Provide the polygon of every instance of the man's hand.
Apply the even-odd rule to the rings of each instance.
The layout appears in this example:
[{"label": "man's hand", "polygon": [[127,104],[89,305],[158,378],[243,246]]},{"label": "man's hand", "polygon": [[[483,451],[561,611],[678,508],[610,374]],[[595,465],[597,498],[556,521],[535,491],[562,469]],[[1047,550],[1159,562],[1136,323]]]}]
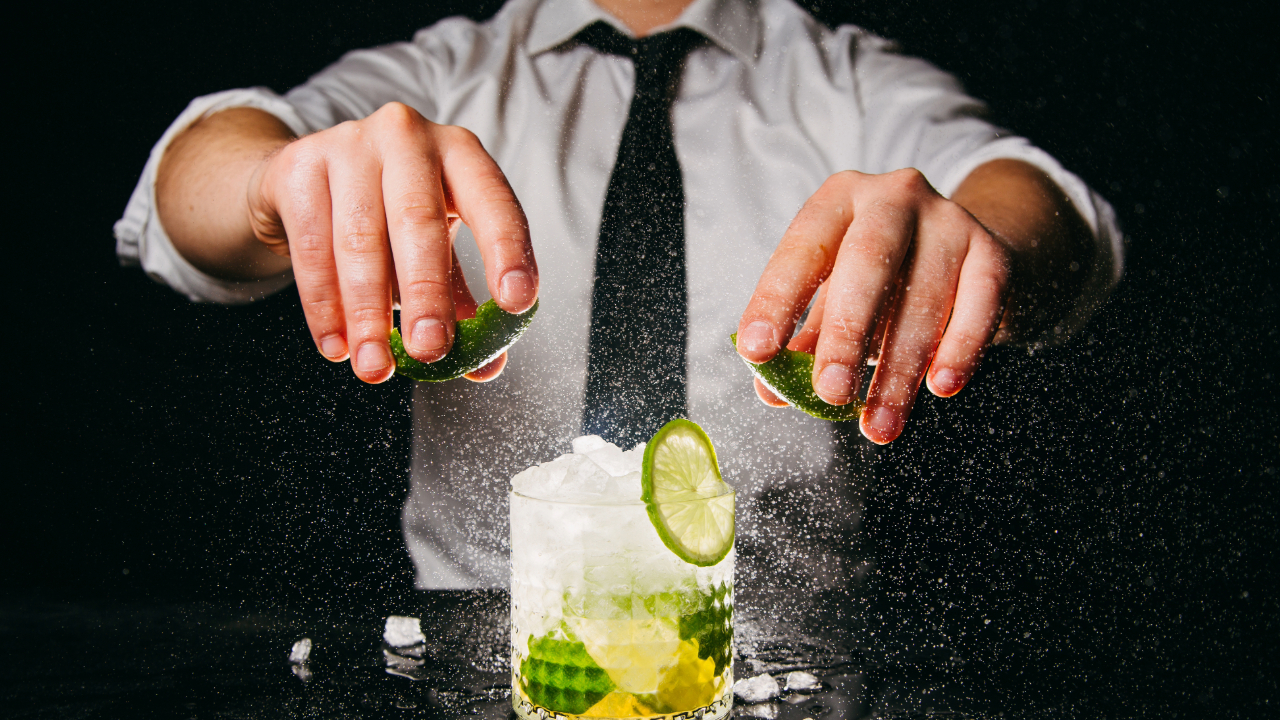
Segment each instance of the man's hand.
[{"label": "man's hand", "polygon": [[[464,221],[474,232],[484,262],[489,290],[499,306],[511,313],[527,310],[538,297],[538,273],[523,211],[501,172],[474,135],[463,128],[434,124],[404,104],[390,103],[368,117],[295,140],[277,119],[254,109],[228,110],[205,119],[178,138],[166,152],[156,185],[162,221],[180,252],[205,272],[228,278],[257,277],[281,271],[291,263],[311,334],[322,355],[336,362],[350,357],[355,374],[366,382],[384,382],[395,370],[388,343],[394,303],[400,302],[402,334],[409,354],[425,363],[440,359],[451,349],[456,320],[474,315],[476,305],[463,278],[451,245],[459,224]],[[506,357],[468,377],[477,381],[496,377]]]},{"label": "man's hand", "polygon": [[[927,371],[930,390],[942,398],[957,394],[968,382],[1004,320],[1003,335],[1028,336],[1057,319],[1078,293],[1090,244],[1089,231],[1061,190],[1039,170],[1020,161],[990,161],[973,172],[949,201],[933,190],[918,171],[908,169],[877,176],[845,171],[831,177],[809,200],[788,229],[759,282],[738,327],[738,351],[755,363],[767,361],[786,343],[792,349],[815,353],[813,388],[825,402],[842,406],[858,396],[865,366],[876,365],[860,424],[864,435],[880,444],[898,438]],[[817,296],[802,332],[791,335],[816,291]],[[781,402],[757,381],[756,391],[767,404]]]}]

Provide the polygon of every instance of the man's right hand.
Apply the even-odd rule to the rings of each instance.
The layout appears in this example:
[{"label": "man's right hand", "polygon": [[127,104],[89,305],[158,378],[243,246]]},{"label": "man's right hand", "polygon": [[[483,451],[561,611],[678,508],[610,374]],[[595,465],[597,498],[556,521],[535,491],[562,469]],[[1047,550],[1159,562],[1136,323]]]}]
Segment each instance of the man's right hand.
[{"label": "man's right hand", "polygon": [[[409,354],[425,363],[441,359],[451,347],[456,320],[474,315],[475,305],[451,247],[459,222],[472,228],[484,262],[488,288],[498,305],[510,313],[526,311],[538,297],[538,274],[524,213],[499,168],[473,134],[463,128],[434,124],[406,105],[391,102],[369,116],[294,140],[280,122],[264,112],[248,109],[228,110],[205,119],[176,139],[163,158],[157,182],[157,199],[163,223],[180,252],[204,271],[232,279],[280,271],[291,262],[307,321],[319,351],[333,362],[351,358],[354,373],[368,383],[384,382],[395,371],[389,345],[393,303],[400,301],[401,331]],[[488,380],[502,370],[503,357],[471,379]],[[215,220],[219,210],[239,212],[234,220]]]}]

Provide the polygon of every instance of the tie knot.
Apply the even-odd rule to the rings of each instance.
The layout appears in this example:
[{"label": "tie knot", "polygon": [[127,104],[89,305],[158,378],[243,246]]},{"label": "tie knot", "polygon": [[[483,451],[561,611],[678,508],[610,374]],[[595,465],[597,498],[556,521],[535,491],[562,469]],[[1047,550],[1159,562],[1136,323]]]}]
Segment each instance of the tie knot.
[{"label": "tie knot", "polygon": [[637,73],[637,91],[649,91],[653,89],[667,90],[681,68],[689,52],[704,41],[703,35],[689,28],[679,28],[638,39],[632,39],[605,22],[597,21],[579,32],[576,37],[578,41],[604,53],[633,58]]}]

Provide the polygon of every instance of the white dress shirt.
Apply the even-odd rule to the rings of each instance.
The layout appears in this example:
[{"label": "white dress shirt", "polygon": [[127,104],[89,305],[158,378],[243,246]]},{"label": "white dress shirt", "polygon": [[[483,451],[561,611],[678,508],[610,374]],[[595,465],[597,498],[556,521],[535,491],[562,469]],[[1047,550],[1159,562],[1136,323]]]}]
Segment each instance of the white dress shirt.
[{"label": "white dress shirt", "polygon": [[[696,0],[671,27],[690,27],[711,41],[690,53],[672,110],[676,151],[684,174],[689,301],[688,392],[690,418],[703,426],[717,446],[726,479],[738,489],[740,583],[764,564],[794,582],[823,587],[848,571],[831,535],[816,543],[803,539],[856,528],[860,506],[838,452],[835,426],[791,410],[768,409],[755,398],[750,376],[728,341],[767,261],[801,204],[831,175],[846,168],[874,174],[914,166],[948,197],[976,166],[999,157],[1023,160],[1043,169],[1061,186],[1096,236],[1095,261],[1083,295],[1063,329],[1080,327],[1121,276],[1122,238],[1109,205],[1044,152],[982,120],[982,104],[965,95],[955,79],[921,60],[898,55],[891,44],[854,26],[827,29],[789,0]],[[634,87],[632,61],[570,42],[579,30],[598,19],[628,30],[589,0],[512,0],[487,23],[451,18],[417,33],[411,42],[353,52],[282,97],[260,87],[198,97],[159,140],[116,231],[119,256],[196,301],[248,302],[287,286],[292,275],[254,282],[226,282],[201,273],[174,250],[155,213],[154,184],[157,162],[171,138],[198,119],[224,108],[250,106],[273,113],[300,135],[366,116],[391,100],[407,103],[435,122],[464,126],[477,134],[513,186],[527,215],[541,276],[541,307],[499,380],[481,385],[461,381],[415,387],[412,486],[402,513],[406,539],[422,588],[496,587],[507,584],[506,488],[515,472],[568,451],[581,419],[595,245],[604,197]],[[477,300],[487,299],[478,252],[464,229],[457,248]],[[778,499],[804,500],[815,512],[798,514]]]}]

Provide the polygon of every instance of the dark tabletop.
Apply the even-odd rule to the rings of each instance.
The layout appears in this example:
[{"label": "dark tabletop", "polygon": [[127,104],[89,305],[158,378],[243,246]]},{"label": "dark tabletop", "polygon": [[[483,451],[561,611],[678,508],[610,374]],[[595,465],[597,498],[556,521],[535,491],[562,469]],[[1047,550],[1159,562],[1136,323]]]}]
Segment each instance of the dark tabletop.
[{"label": "dark tabletop", "polygon": [[[398,599],[399,612],[419,616],[427,643],[416,652],[397,651],[383,644],[384,615],[375,608],[334,604],[302,614],[265,602],[54,602],[41,597],[11,598],[0,604],[0,716],[16,718],[396,718],[511,717],[507,593],[499,591],[416,592]],[[1262,667],[1237,667],[1235,677],[1211,667],[1200,684],[1189,662],[1215,659],[1205,648],[1222,647],[1229,637],[1197,637],[1195,622],[1176,621],[1141,636],[1107,633],[1106,606],[1061,608],[1059,617],[1048,617],[1031,602],[978,619],[931,593],[898,593],[871,579],[850,592],[741,602],[736,621],[735,677],[741,679],[768,672],[783,682],[788,671],[807,670],[823,680],[817,691],[786,693],[762,704],[737,703],[734,717],[786,718],[1191,717],[1265,716],[1273,706],[1277,678]],[[291,648],[306,637],[312,644],[306,663],[290,662]]]}]

